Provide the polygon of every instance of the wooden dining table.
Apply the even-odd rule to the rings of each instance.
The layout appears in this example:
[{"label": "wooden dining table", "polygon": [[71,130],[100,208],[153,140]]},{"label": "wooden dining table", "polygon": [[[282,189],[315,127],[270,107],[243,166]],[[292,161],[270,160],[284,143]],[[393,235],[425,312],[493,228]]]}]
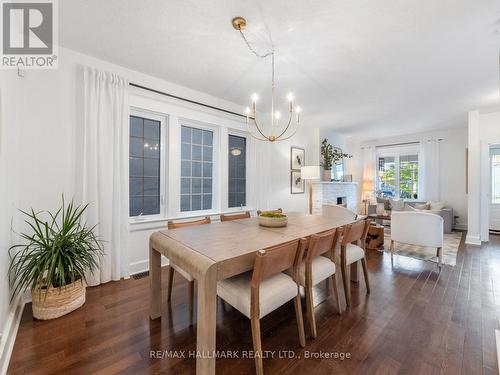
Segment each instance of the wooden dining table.
[{"label": "wooden dining table", "polygon": [[259,250],[301,238],[306,238],[314,234],[343,226],[352,222],[346,220],[330,218],[323,216],[292,212],[288,214],[288,226],[280,228],[270,228],[259,226],[257,217],[170,230],[155,231],[150,237],[150,319],[161,318],[162,295],[161,286],[161,255],[166,256],[170,261],[181,267],[197,280],[197,331],[196,374],[215,374],[216,332],[216,309],[217,281],[254,269],[255,253]]}]

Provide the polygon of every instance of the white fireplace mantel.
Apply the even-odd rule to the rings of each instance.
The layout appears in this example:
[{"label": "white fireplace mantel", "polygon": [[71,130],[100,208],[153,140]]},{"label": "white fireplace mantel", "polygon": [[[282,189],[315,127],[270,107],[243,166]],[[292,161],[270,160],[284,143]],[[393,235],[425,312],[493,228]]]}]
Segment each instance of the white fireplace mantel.
[{"label": "white fireplace mantel", "polygon": [[345,198],[345,203],[348,208],[356,212],[358,209],[358,182],[312,182],[313,213],[317,214],[321,214],[322,210],[322,204],[326,203],[337,204],[337,198]]}]

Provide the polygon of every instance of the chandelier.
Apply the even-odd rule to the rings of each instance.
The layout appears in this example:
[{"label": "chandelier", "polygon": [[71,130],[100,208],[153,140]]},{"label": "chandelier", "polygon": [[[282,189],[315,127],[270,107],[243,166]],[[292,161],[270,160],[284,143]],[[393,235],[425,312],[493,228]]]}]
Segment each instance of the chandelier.
[{"label": "chandelier", "polygon": [[[253,94],[251,98],[251,107],[246,107],[246,121],[248,132],[252,137],[262,141],[269,141],[271,142],[285,140],[291,138],[296,132],[300,124],[300,106],[294,107],[293,101],[294,97],[292,93],[288,94],[288,115],[286,121],[282,122],[281,113],[275,109],[275,54],[274,45],[272,45],[271,50],[263,54],[258,53],[251,45],[243,33],[246,27],[246,20],[241,17],[235,17],[232,21],[233,26],[240,34],[250,51],[256,56],[263,59],[271,55],[271,66],[272,70],[271,81],[271,117],[267,133],[257,119],[257,104],[258,98],[257,94]],[[252,130],[253,126],[256,130]]]}]

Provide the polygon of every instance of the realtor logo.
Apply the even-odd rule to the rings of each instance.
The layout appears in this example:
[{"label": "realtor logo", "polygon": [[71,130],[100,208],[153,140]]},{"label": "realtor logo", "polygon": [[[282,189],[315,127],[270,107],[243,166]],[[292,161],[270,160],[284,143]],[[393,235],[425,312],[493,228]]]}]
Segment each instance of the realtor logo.
[{"label": "realtor logo", "polygon": [[58,45],[57,14],[57,4],[55,0],[32,0],[28,2],[13,0],[1,0],[1,14],[0,18],[2,22],[1,34],[1,67],[7,69],[53,69],[57,68],[57,49]]}]

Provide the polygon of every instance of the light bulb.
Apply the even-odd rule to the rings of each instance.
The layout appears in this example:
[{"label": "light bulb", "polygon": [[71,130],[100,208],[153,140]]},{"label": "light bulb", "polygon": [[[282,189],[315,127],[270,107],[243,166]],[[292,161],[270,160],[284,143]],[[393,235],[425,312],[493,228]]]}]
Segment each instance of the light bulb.
[{"label": "light bulb", "polygon": [[257,94],[255,93],[253,94],[252,95],[252,102],[256,102],[259,98]]},{"label": "light bulb", "polygon": [[248,107],[246,107],[245,112],[248,116],[250,113],[250,108]]},{"label": "light bulb", "polygon": [[290,102],[294,100],[294,96],[293,93],[289,93],[287,96],[288,101]]},{"label": "light bulb", "polygon": [[301,112],[301,107],[299,106],[297,106],[295,110],[298,114],[299,113]]},{"label": "light bulb", "polygon": [[279,111],[276,111],[275,114],[275,118],[278,119],[282,116],[281,115]]}]

